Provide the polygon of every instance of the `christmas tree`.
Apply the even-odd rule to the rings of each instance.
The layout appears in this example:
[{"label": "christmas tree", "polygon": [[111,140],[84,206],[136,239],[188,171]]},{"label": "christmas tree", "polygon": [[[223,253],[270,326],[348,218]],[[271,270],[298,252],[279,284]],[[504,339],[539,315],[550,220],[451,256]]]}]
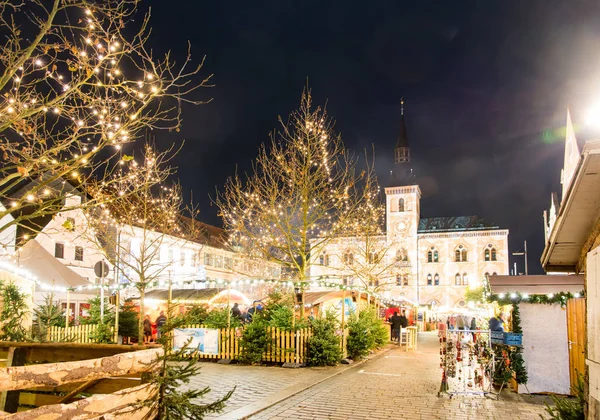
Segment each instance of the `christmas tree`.
[{"label": "christmas tree", "polygon": [[[512,348],[510,354],[511,366],[518,384],[526,384],[528,380],[528,376],[522,354],[522,346]],[[521,325],[521,320],[520,315],[519,304],[514,304],[512,314],[512,332],[516,334],[522,334],[523,332]]]}]

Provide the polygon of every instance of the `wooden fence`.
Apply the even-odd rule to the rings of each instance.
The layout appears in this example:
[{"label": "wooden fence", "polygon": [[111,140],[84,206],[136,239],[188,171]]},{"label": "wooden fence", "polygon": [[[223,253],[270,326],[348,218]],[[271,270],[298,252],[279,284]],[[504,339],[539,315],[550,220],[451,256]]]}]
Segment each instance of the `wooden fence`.
[{"label": "wooden fence", "polygon": [[[86,324],[88,325],[71,326],[67,328],[54,326],[50,327],[48,341],[53,342],[59,342],[90,343],[96,343],[91,336],[97,330],[97,325],[93,324]],[[114,334],[114,328],[110,326],[110,331]]]},{"label": "wooden fence", "polygon": [[[263,362],[286,363],[305,363],[307,350],[307,344],[308,340],[312,335],[312,330],[309,328],[300,329],[296,331],[288,331],[282,330],[276,327],[267,327],[267,334],[270,338],[268,347],[262,358]],[[235,359],[239,357],[242,349],[241,342],[243,328],[221,328],[219,331],[219,354],[194,354],[199,358],[222,359]],[[185,328],[208,328],[202,325],[190,325]]]},{"label": "wooden fence", "polygon": [[[267,327],[267,333],[270,338],[268,347],[262,358],[263,362],[284,363],[305,363],[308,339],[312,336],[312,331],[309,327],[295,331],[287,331],[274,327]],[[243,328],[220,328],[219,333],[219,354],[204,354],[194,353],[197,358],[220,359],[237,359],[241,352],[241,340]],[[97,325],[82,325],[65,328],[61,327],[51,327],[49,334],[49,341],[56,342],[93,343],[91,336],[95,331]],[[189,325],[184,328],[208,328],[202,325]]]}]

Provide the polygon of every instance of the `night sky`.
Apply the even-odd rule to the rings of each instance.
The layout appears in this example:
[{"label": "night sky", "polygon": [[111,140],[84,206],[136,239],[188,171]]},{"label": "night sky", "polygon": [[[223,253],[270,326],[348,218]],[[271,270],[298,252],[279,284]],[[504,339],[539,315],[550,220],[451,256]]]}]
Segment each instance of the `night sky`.
[{"label": "night sky", "polygon": [[[214,87],[194,94],[194,99],[213,99],[209,105],[184,107],[184,124],[180,133],[157,134],[158,144],[185,140],[185,147],[176,159],[181,182],[201,206],[201,220],[219,225],[216,209],[208,200],[235,170],[248,170],[259,146],[277,125],[277,115],[286,115],[297,107],[307,79],[317,103],[326,103],[346,146],[358,152],[375,144],[377,169],[383,179],[389,167],[399,127],[400,98],[404,96],[406,124],[413,157],[429,184],[421,206],[423,217],[477,215],[510,229],[510,252],[517,251],[525,238],[528,242],[530,273],[542,273],[539,258],[544,244],[542,212],[549,207],[551,191],[560,191],[566,109],[570,106],[580,143],[596,134],[583,125],[586,109],[600,98],[600,2],[593,0],[378,1],[362,2],[330,0],[225,1],[155,0],[144,3],[152,7],[153,34],[149,44],[158,52],[172,49],[176,57],[183,57],[189,39],[196,62],[207,56],[202,76],[213,74]],[[523,257],[515,257],[523,272]]]}]

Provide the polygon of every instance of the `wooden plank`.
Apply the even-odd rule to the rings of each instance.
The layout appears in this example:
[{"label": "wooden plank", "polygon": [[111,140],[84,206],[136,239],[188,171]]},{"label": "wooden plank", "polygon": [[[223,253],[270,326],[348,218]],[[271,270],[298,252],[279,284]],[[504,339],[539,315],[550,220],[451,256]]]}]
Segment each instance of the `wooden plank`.
[{"label": "wooden plank", "polygon": [[567,301],[567,332],[569,343],[569,365],[571,392],[574,394],[578,379],[579,374],[583,374],[585,371],[585,321],[586,317],[585,310],[585,302],[584,298],[577,298]]},{"label": "wooden plank", "polygon": [[97,359],[50,364],[42,364],[0,369],[0,391],[21,390],[41,386],[57,386],[68,383],[79,382],[146,371],[151,367],[147,365],[163,353],[161,347],[138,352],[125,353]]},{"label": "wooden plank", "polygon": [[60,404],[67,404],[69,403],[79,394],[86,391],[86,390],[99,381],[99,379],[92,379],[82,384],[73,390],[63,397],[57,402]]},{"label": "wooden plank", "polygon": [[44,394],[27,392],[21,392],[19,396],[19,405],[23,405],[37,407],[53,404],[58,404],[63,397],[59,395]]},{"label": "wooden plank", "polygon": [[[0,410],[11,413],[17,412],[19,405],[19,398],[20,390],[11,390],[11,387],[6,389],[0,389],[3,391],[9,391],[0,393]],[[14,347],[9,350],[6,363],[7,367],[2,369],[5,371],[17,369],[25,364],[26,350],[22,348]]]}]

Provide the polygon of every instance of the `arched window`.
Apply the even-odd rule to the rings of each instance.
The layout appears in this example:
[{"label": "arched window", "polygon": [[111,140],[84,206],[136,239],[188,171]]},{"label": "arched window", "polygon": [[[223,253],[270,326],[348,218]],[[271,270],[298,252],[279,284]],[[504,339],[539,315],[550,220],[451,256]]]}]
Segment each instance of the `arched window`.
[{"label": "arched window", "polygon": [[497,253],[495,248],[492,248],[491,251],[491,260],[493,261],[497,261]]},{"label": "arched window", "polygon": [[399,275],[396,275],[396,285],[398,286],[402,286],[402,279],[401,275],[397,274]]},{"label": "arched window", "polygon": [[439,255],[437,250],[433,247],[431,247],[431,248],[427,253],[427,262],[430,263],[437,263],[439,260]]},{"label": "arched window", "polygon": [[400,198],[398,201],[398,211],[400,212],[404,212],[405,210],[405,202],[404,198]]},{"label": "arched window", "polygon": [[404,275],[403,278],[403,286],[408,286],[408,275]]},{"label": "arched window", "polygon": [[402,248],[400,249],[398,249],[396,253],[396,261],[399,262],[401,261],[406,262],[408,261],[408,255],[406,250]]},{"label": "arched window", "polygon": [[494,276],[497,276],[497,273],[495,272],[494,271],[492,275]]},{"label": "arched window", "polygon": [[427,285],[430,286],[432,285],[432,278],[431,274],[428,274],[427,277]]},{"label": "arched window", "polygon": [[484,260],[486,261],[490,261],[490,249],[486,248],[484,252]]},{"label": "arched window", "polygon": [[455,260],[456,262],[460,262],[461,260],[461,252],[458,248],[455,252]]},{"label": "arched window", "polygon": [[374,252],[372,252],[368,254],[368,263],[371,264],[375,264],[377,261],[377,254]]},{"label": "arched window", "polygon": [[353,265],[354,261],[354,257],[352,253],[350,252],[346,252],[343,256],[343,261],[345,265]]},{"label": "arched window", "polygon": [[468,277],[467,273],[463,273],[462,280],[462,285],[468,285]]},{"label": "arched window", "polygon": [[458,272],[455,276],[455,285],[461,285],[461,276]]},{"label": "arched window", "polygon": [[435,286],[439,286],[440,282],[439,284],[439,274],[436,273],[434,277],[434,284]]},{"label": "arched window", "polygon": [[329,257],[326,253],[322,253],[319,257],[319,264],[323,266],[328,266],[329,264]]},{"label": "arched window", "polygon": [[467,250],[463,248],[461,252],[461,259],[464,263],[465,262],[468,260],[467,257]]}]

